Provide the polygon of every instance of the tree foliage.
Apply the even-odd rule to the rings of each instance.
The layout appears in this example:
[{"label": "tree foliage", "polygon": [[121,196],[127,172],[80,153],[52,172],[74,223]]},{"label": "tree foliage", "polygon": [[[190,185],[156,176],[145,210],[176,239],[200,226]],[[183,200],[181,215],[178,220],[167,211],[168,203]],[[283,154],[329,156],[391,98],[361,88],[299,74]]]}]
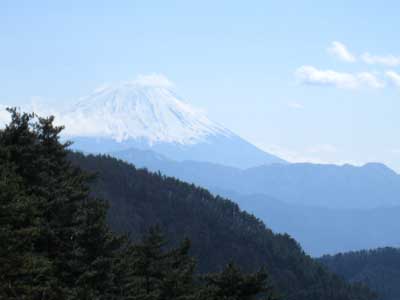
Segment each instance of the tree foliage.
[{"label": "tree foliage", "polygon": [[[139,240],[134,243],[125,236],[117,235],[110,230],[106,217],[108,208],[107,203],[94,196],[91,190],[92,177],[71,162],[68,158],[68,142],[64,143],[60,140],[61,127],[55,126],[53,117],[41,118],[31,114],[21,113],[15,109],[10,109],[11,121],[4,129],[0,130],[0,299],[31,300],[73,300],[77,299],[90,300],[112,299],[161,300],[177,299],[182,300],[199,299],[209,287],[195,276],[195,262],[189,253],[191,244],[186,238],[174,246],[168,245],[160,229],[153,228]],[[142,195],[154,190],[158,187],[149,185],[141,188]],[[251,286],[252,279],[259,284],[257,275],[243,275]]]},{"label": "tree foliage", "polygon": [[274,294],[274,290],[269,285],[269,278],[267,273],[263,269],[253,274],[243,274],[238,267],[231,263],[230,263],[219,273],[206,275],[204,278],[206,288],[202,292],[204,293],[203,298],[213,300],[221,299],[228,300],[249,300],[256,299],[256,297],[263,296],[263,299],[268,300],[275,299]]},{"label": "tree foliage", "polygon": [[381,300],[396,300],[400,298],[400,249],[387,247],[370,250],[355,251],[333,255],[327,255],[318,259],[321,263],[325,265],[328,269],[344,278],[350,282],[363,284],[379,294]]}]

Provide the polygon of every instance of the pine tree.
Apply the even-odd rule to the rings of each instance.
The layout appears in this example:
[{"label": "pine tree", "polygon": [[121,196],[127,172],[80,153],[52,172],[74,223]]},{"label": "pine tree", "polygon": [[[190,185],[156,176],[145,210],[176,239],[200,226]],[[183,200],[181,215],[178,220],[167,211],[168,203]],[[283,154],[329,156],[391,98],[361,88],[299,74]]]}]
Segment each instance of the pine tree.
[{"label": "pine tree", "polygon": [[[30,129],[30,121],[34,115],[21,115],[13,111],[12,122],[0,134],[0,295],[5,299],[57,299],[56,290],[57,283],[53,275],[54,267],[46,254],[36,247],[40,240],[42,234],[43,212],[41,205],[43,199],[38,196],[29,193],[32,174],[28,162],[33,162],[33,155],[23,149],[35,150],[35,138]],[[27,163],[26,169],[19,163]]]},{"label": "pine tree", "polygon": [[153,300],[160,299],[160,288],[161,282],[165,273],[165,255],[163,252],[166,242],[163,237],[159,228],[151,228],[148,234],[142,238],[142,242],[135,245],[132,254],[133,279],[135,283],[133,293],[135,295],[134,299],[141,300]]},{"label": "pine tree", "polygon": [[[111,234],[106,223],[106,206],[101,202],[91,197],[89,188],[90,176],[73,166],[67,159],[69,143],[61,143],[59,135],[63,128],[52,125],[55,118],[37,118],[32,114],[21,114],[15,109],[11,109],[11,122],[0,133],[0,146],[3,159],[2,166],[8,164],[12,166],[19,185],[14,188],[24,195],[20,196],[12,190],[12,186],[5,182],[7,187],[2,194],[1,204],[11,216],[19,216],[12,219],[3,217],[2,221],[6,226],[1,238],[5,240],[10,238],[9,232],[18,230],[25,235],[14,238],[14,244],[25,242],[24,249],[17,249],[14,260],[22,253],[21,265],[15,265],[14,278],[7,278],[10,286],[25,286],[20,290],[15,290],[18,299],[39,299],[107,299],[112,289],[113,275],[111,271],[114,258],[114,251],[118,250],[120,240]],[[5,246],[2,242],[1,251],[10,252]]]},{"label": "pine tree", "polygon": [[205,286],[201,294],[200,299],[219,300],[241,300],[264,299],[275,299],[275,294],[269,283],[269,278],[267,273],[262,269],[256,273],[248,274],[242,273],[233,263],[229,263],[222,272],[204,276]]},{"label": "pine tree", "polygon": [[73,236],[74,244],[73,261],[75,265],[72,269],[76,272],[77,276],[75,283],[75,299],[113,299],[116,293],[115,288],[115,270],[114,265],[116,260],[116,256],[124,241],[121,237],[116,236],[110,232],[107,226],[105,217],[107,206],[104,202],[96,201],[89,201],[84,204],[77,218],[78,224]]},{"label": "pine tree", "polygon": [[132,260],[133,256],[134,246],[127,236],[121,236],[121,247],[117,251],[114,257],[112,265],[113,282],[112,286],[112,293],[113,297],[109,299],[118,300],[129,300],[134,299],[135,282],[135,278],[133,268],[133,262]]},{"label": "pine tree", "polygon": [[191,299],[194,294],[194,269],[195,265],[194,261],[188,254],[190,248],[190,244],[188,240],[184,240],[180,246],[171,250],[166,250],[166,242],[159,228],[155,227],[150,229],[148,234],[142,238],[142,242],[133,246],[132,253],[132,273],[134,285],[132,291],[133,299],[142,300],[156,300]]},{"label": "pine tree", "polygon": [[191,247],[190,240],[186,239],[175,249],[173,249],[166,253],[167,268],[166,269],[165,275],[162,280],[161,287],[160,299],[166,299],[186,300],[193,299],[195,292],[194,282],[195,260],[189,255],[190,245]]}]

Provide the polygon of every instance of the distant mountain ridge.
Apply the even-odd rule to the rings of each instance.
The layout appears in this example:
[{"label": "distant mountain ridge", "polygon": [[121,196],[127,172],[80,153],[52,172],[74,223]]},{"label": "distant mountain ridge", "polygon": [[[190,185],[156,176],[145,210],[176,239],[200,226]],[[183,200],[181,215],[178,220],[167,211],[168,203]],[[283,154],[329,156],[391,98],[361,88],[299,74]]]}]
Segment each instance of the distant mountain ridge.
[{"label": "distant mountain ridge", "polygon": [[398,233],[400,229],[400,205],[393,207],[369,209],[332,209],[320,207],[289,204],[264,195],[249,195],[245,196],[222,191],[221,194],[234,200],[243,209],[256,215],[276,232],[287,232],[299,242],[307,253],[315,257],[325,254],[333,254],[348,251],[390,246],[400,247],[400,237]]},{"label": "distant mountain ridge", "polygon": [[[153,171],[160,171],[164,174],[205,187],[215,193],[233,200],[243,209],[254,214],[265,222],[269,227],[278,232],[287,232],[296,238],[310,255],[317,256],[329,253],[387,246],[400,246],[400,222],[398,217],[400,209],[399,175],[381,164],[368,164],[362,167],[346,166],[329,166],[306,164],[284,165],[271,165],[245,170],[208,163],[192,161],[177,162],[151,151],[130,149],[110,154],[139,167],[145,167]],[[283,194],[297,196],[288,200],[281,195]],[[332,196],[327,194],[335,192]],[[282,190],[287,185],[287,190]]]},{"label": "distant mountain ridge", "polygon": [[193,182],[212,190],[216,189],[230,191],[244,195],[263,194],[291,204],[337,209],[370,209],[382,207],[400,206],[400,175],[382,164],[376,163],[369,163],[360,167],[348,165],[322,165],[307,163],[281,164],[271,164],[242,170],[237,168],[229,167],[219,164],[214,164],[192,161],[179,162],[171,160],[164,156],[159,156],[154,152],[147,152],[147,159],[143,161],[143,152],[137,149],[130,149],[110,153],[111,155],[141,167],[146,167],[154,171],[160,171],[168,175],[173,176],[189,182]]}]

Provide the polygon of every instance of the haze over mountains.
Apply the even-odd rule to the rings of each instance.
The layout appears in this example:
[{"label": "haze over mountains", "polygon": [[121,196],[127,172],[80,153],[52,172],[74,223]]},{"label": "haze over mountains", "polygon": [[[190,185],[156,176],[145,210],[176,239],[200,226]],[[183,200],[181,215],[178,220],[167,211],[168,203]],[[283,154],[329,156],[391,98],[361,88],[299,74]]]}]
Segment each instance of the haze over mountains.
[{"label": "haze over mountains", "polygon": [[[279,293],[279,299],[292,300],[375,300],[374,294],[364,287],[357,284],[349,285],[342,279],[329,272],[304,252],[295,240],[286,234],[275,234],[254,216],[240,210],[237,205],[226,199],[214,196],[206,190],[180,181],[173,178],[138,169],[119,160],[104,156],[82,155],[73,153],[69,158],[74,164],[85,170],[98,175],[92,187],[94,195],[109,200],[110,208],[108,214],[109,223],[114,230],[121,232],[128,232],[131,238],[136,239],[141,236],[146,229],[155,224],[161,225],[173,246],[186,237],[191,240],[192,252],[198,263],[198,272],[216,272],[229,262],[234,261],[247,271],[257,270],[261,266],[265,266],[271,275],[272,283]],[[206,298],[207,299],[252,299],[235,295],[228,297]],[[228,287],[238,283],[230,278]],[[239,281],[239,284],[248,285]]]},{"label": "haze over mountains", "polygon": [[398,200],[400,181],[399,175],[380,164],[368,164],[363,167],[303,164],[275,164],[244,170],[208,163],[191,161],[177,162],[150,151],[130,149],[126,151],[116,152],[111,155],[140,167],[146,167],[153,171],[158,171],[207,188],[217,194],[222,195],[238,203],[242,209],[252,213],[263,220],[269,227],[278,232],[286,232],[296,238],[308,253],[314,256],[351,250],[381,247],[389,245],[400,246],[400,239],[398,235],[400,224],[398,217],[400,210]]},{"label": "haze over mountains", "polygon": [[370,163],[360,167],[348,165],[321,165],[306,163],[292,164],[259,149],[221,125],[209,119],[204,112],[194,108],[178,97],[170,83],[163,77],[143,77],[136,80],[100,88],[62,113],[56,113],[60,124],[66,124],[66,138],[74,140],[73,148],[86,153],[105,153],[142,167],[200,185],[216,193],[230,198],[240,204],[242,208],[256,215],[275,231],[289,233],[297,239],[308,253],[315,256],[343,251],[386,246],[400,246],[400,239],[396,233],[400,228],[397,213],[400,209],[400,176],[383,164]]},{"label": "haze over mountains", "polygon": [[177,162],[151,151],[142,151],[135,149],[122,150],[110,154],[141,167],[146,167],[154,171],[161,171],[169,175],[204,186],[212,190],[236,192],[242,195],[264,194],[284,201],[289,204],[301,205],[339,209],[371,209],[381,207],[388,207],[400,205],[400,176],[392,170],[382,164],[376,163],[369,163],[361,167],[349,165],[324,165],[307,163],[275,164],[264,165],[243,170],[236,168],[196,161]]}]

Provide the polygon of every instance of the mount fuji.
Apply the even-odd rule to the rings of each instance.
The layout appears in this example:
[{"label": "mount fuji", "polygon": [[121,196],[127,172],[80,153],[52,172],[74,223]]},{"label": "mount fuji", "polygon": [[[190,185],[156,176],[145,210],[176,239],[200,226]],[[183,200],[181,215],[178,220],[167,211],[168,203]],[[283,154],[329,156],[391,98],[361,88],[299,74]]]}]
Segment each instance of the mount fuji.
[{"label": "mount fuji", "polygon": [[193,107],[178,96],[167,79],[159,76],[145,76],[135,80],[97,89],[90,95],[81,99],[71,108],[59,116],[59,121],[66,125],[66,136],[74,142],[73,149],[89,153],[107,153],[111,154],[132,149],[151,150],[172,160],[181,161],[189,160],[209,162],[243,169],[261,165],[286,162],[279,158],[263,151],[219,124],[210,120],[203,112]]}]

